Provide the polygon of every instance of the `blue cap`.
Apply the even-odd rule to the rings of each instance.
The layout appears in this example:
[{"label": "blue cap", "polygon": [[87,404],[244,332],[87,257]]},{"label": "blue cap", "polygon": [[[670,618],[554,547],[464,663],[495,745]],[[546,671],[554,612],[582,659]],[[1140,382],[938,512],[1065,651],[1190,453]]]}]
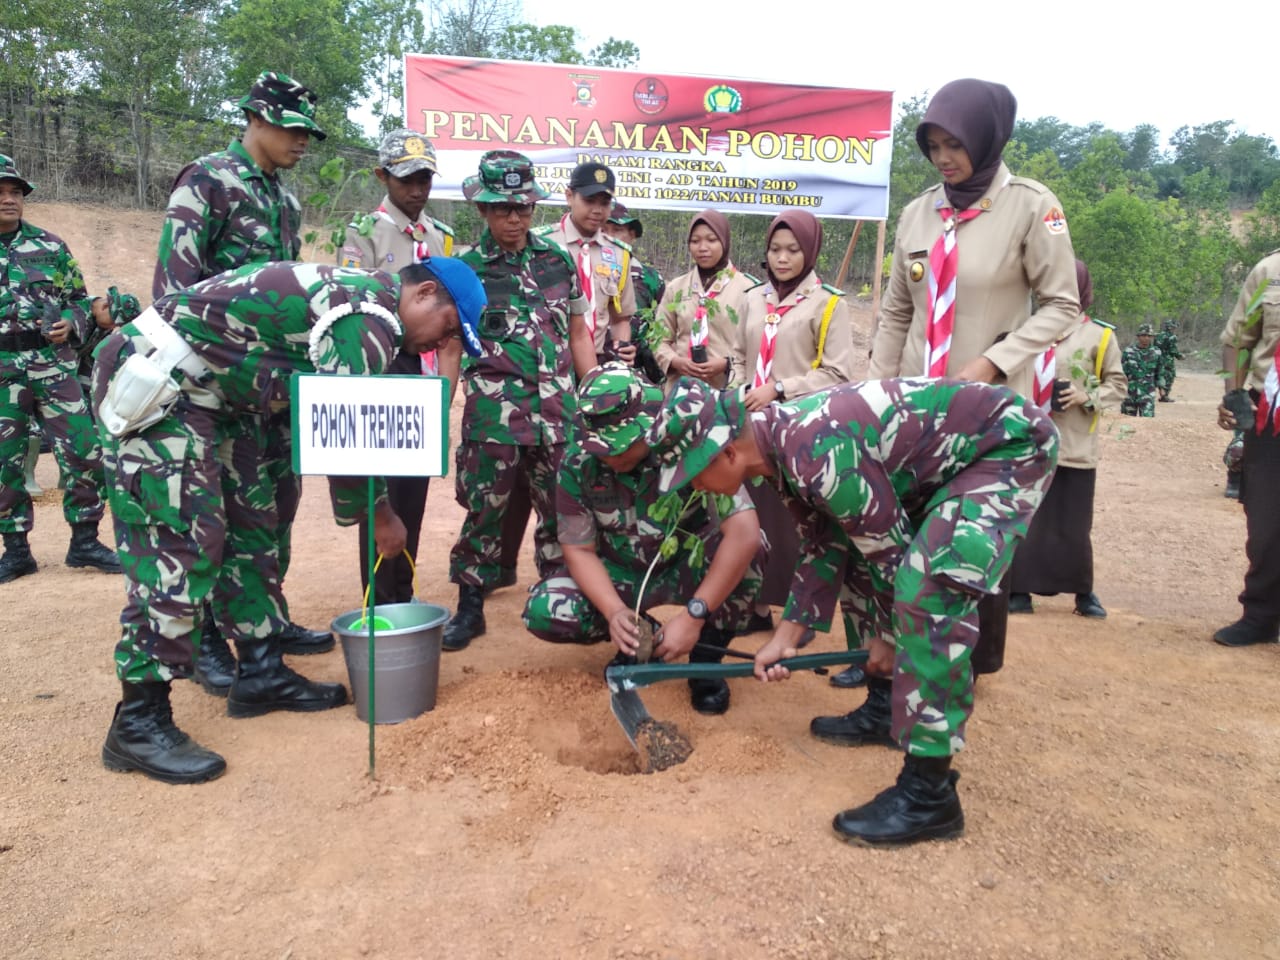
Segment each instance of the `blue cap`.
[{"label": "blue cap", "polygon": [[478,331],[480,319],[487,302],[487,295],[476,273],[460,259],[451,257],[431,257],[420,263],[448,292],[456,304],[460,322],[464,349],[471,357],[480,357],[482,352]]}]

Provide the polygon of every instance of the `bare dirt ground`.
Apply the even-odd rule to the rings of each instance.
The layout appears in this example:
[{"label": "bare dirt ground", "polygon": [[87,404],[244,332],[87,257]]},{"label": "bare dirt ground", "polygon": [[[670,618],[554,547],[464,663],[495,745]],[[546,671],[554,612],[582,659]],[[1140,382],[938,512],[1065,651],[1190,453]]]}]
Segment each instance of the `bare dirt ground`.
[{"label": "bare dirt ground", "polygon": [[[717,719],[693,714],[682,682],[654,685],[642,694],[654,717],[677,722],[696,746],[687,764],[645,776],[611,715],[600,675],[608,650],[543,645],[520,627],[521,587],[499,591],[487,603],[488,634],[444,661],[437,709],[398,726],[377,728],[377,781],[368,778],[367,730],[352,709],[234,721],[193,683],[175,684],[175,715],[189,734],[228,757],[228,774],[207,786],[171,787],[103,770],[98,755],[118,692],[110,659],[122,589],[116,578],[63,566],[68,530],[60,515],[53,458],[42,457],[38,477],[50,491],[39,501],[32,545],[41,570],[0,590],[0,955],[15,958],[661,958],[1280,958],[1280,647],[1223,650],[1208,637],[1237,616],[1245,531],[1239,506],[1222,498],[1224,436],[1212,422],[1219,386],[1210,374],[1184,375],[1154,420],[1107,421],[1096,516],[1097,589],[1111,616],[1099,624],[1072,616],[1070,598],[1038,599],[1036,615],[1012,619],[1005,670],[980,682],[968,749],[957,761],[968,828],[962,840],[875,852],[837,842],[829,819],[891,783],[901,761],[888,749],[843,750],[808,738],[811,716],[849,710],[861,699],[807,675],[778,686],[734,681],[732,710]],[[359,605],[355,533],[332,524],[322,480],[308,480],[287,590],[296,619],[316,627]],[[114,282],[147,292],[158,221],[154,214],[32,204],[27,216],[67,238],[96,291]],[[422,553],[421,596],[452,606],[446,556],[461,519],[449,478],[433,482]],[[347,680],[341,651],[293,662],[315,679]],[[522,587],[534,579],[528,549],[519,566]],[[839,636],[819,639],[816,649],[842,648]]]}]

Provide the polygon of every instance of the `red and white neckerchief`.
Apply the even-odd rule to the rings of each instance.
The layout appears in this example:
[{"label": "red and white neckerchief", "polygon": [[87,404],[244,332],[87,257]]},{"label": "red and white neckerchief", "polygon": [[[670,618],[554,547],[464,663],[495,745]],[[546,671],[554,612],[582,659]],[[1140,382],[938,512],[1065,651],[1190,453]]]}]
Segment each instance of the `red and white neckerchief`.
[{"label": "red and white neckerchief", "polygon": [[929,255],[928,315],[923,375],[929,377],[942,377],[946,375],[955,317],[955,298],[958,267],[958,252],[956,244],[956,232],[959,225],[978,216],[983,211],[983,207],[973,207],[956,213],[951,207],[939,206],[937,210],[943,221],[943,233],[936,241]]},{"label": "red and white neckerchief", "polygon": [[[1278,356],[1273,362],[1264,382],[1258,401],[1255,422],[1255,430],[1259,436],[1263,435],[1265,425],[1270,421],[1273,436],[1280,436],[1280,371],[1280,365]],[[1280,354],[1280,346],[1276,350]]]},{"label": "red and white neckerchief", "polygon": [[1056,343],[1051,345],[1043,352],[1035,357],[1034,364],[1033,403],[1048,411],[1052,399],[1053,387],[1056,374]]},{"label": "red and white neckerchief", "polygon": [[[706,302],[715,300],[732,279],[735,271],[731,261],[716,274],[710,287],[700,293],[690,331],[689,348],[690,357],[695,346],[706,346],[709,338],[709,326],[707,319]],[[694,283],[700,288],[701,280],[695,269]]]},{"label": "red and white neckerchief", "polygon": [[802,301],[805,297],[799,296],[794,304],[779,307],[767,314],[760,342],[753,384],[753,389],[766,385],[770,382],[771,370],[775,352],[778,329],[781,320],[791,309]]},{"label": "red and white neckerchief", "polygon": [[[576,259],[578,273],[583,295],[588,300],[588,308],[586,316],[586,323],[594,339],[597,325],[597,311],[596,290],[590,252],[591,240],[578,233],[579,250]],[[562,217],[560,224],[561,233],[568,239],[569,233],[570,216],[567,214]]]},{"label": "red and white neckerchief", "polygon": [[[400,227],[384,204],[380,204],[376,212],[383,219],[395,226],[409,237],[413,245],[414,262],[419,263],[429,260],[431,256],[427,244],[427,229],[422,223],[415,223]],[[439,375],[439,364],[437,351],[431,350],[420,353],[421,374],[431,376]]]}]

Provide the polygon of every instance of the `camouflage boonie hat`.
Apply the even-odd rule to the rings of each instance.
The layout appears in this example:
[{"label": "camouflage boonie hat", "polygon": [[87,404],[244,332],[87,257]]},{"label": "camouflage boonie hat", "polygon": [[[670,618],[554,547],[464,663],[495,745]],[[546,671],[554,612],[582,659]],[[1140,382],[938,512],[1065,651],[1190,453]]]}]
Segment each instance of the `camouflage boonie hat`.
[{"label": "camouflage boonie hat", "polygon": [[594,456],[610,456],[624,453],[652,427],[656,412],[663,402],[660,388],[643,383],[626,363],[612,362],[596,367],[585,376],[578,389],[578,413],[581,419],[582,434],[580,445],[584,452]]},{"label": "camouflage boonie hat", "polygon": [[468,177],[463,184],[464,195],[468,200],[478,203],[532,203],[547,198],[551,194],[535,182],[532,161],[521,153],[508,150],[488,151],[481,157],[478,174]]},{"label": "camouflage boonie hat", "polygon": [[380,167],[396,178],[405,178],[424,170],[437,173],[436,153],[432,142],[420,134],[408,129],[401,128],[387,133],[380,143],[378,161]]},{"label": "camouflage boonie hat", "polygon": [[746,420],[746,409],[743,399],[745,387],[720,392],[693,378],[681,377],[665,402],[647,436],[648,443],[661,464],[659,489],[662,494],[680,489],[703,471],[738,434]]},{"label": "camouflage boonie hat", "polygon": [[1162,321],[1161,326],[1161,330],[1176,330],[1177,326],[1177,321],[1174,319],[1167,319]]},{"label": "camouflage boonie hat", "polygon": [[238,102],[237,106],[245,111],[257,114],[271,124],[286,128],[303,128],[321,141],[327,137],[314,119],[315,114],[316,94],[287,75],[268,71],[261,74],[253,85],[249,93]]},{"label": "camouflage boonie hat", "polygon": [[140,302],[137,297],[131,294],[123,294],[114,286],[110,286],[106,295],[109,314],[113,322],[117,325],[122,325],[131,321],[141,314]]},{"label": "camouflage boonie hat", "polygon": [[639,218],[631,215],[624,205],[614,201],[608,221],[621,226],[630,227],[638,240],[643,234],[643,225]]},{"label": "camouflage boonie hat", "polygon": [[6,155],[0,154],[0,181],[9,180],[17,181],[20,185],[24,196],[28,195],[35,189],[34,185],[25,179],[18,170],[16,164],[12,158]]},{"label": "camouflage boonie hat", "polygon": [[1137,329],[1137,336],[1150,335],[1154,335],[1153,326],[1149,323],[1142,323]]}]

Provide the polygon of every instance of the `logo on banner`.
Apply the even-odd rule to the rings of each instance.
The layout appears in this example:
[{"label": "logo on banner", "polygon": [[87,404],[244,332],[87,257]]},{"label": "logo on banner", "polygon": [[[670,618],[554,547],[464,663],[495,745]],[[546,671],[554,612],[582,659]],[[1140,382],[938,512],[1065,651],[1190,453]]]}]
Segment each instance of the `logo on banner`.
[{"label": "logo on banner", "polygon": [[636,107],[640,112],[651,115],[663,112],[667,107],[669,100],[669,95],[667,87],[660,79],[653,77],[647,77],[638,82],[633,91],[633,101]]},{"label": "logo on banner", "polygon": [[569,79],[575,88],[574,101],[577,106],[588,108],[592,108],[597,104],[593,91],[593,84],[600,77],[588,75],[570,74]]},{"label": "logo on banner", "polygon": [[719,84],[708,89],[704,96],[704,107],[708,113],[738,113],[742,107],[742,97],[736,89],[724,84]]}]

